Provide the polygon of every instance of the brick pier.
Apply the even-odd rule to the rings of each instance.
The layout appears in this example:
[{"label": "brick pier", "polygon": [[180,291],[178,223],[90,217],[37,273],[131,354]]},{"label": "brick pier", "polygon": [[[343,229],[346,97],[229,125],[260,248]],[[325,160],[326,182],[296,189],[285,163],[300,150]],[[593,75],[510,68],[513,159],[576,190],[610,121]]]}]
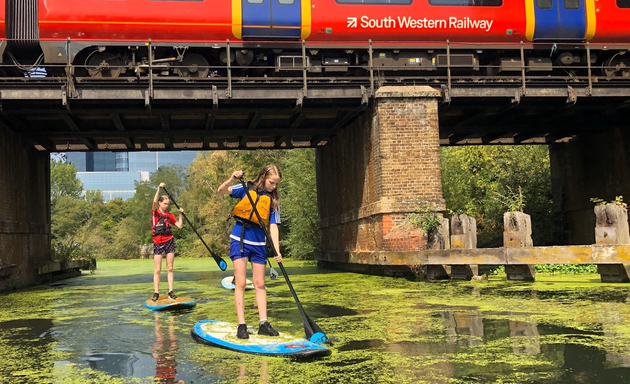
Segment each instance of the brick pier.
[{"label": "brick pier", "polygon": [[427,239],[419,229],[405,227],[406,214],[416,211],[422,203],[432,203],[439,212],[445,208],[442,193],[439,143],[438,104],[439,92],[429,87],[380,87],[369,110],[349,127],[339,134],[325,146],[317,148],[317,168],[320,227],[320,248],[328,260],[342,260],[351,252],[394,252],[419,250],[425,248]]}]

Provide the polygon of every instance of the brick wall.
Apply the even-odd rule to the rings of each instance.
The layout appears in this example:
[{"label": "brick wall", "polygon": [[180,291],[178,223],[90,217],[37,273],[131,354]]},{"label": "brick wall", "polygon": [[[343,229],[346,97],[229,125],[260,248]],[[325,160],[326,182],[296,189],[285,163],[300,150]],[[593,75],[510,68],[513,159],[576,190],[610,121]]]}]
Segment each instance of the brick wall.
[{"label": "brick wall", "polygon": [[317,165],[321,250],[328,252],[382,251],[402,251],[422,249],[427,243],[422,231],[404,226],[407,213],[415,211],[421,202],[428,201],[436,204],[439,210],[444,210],[444,201],[442,197],[437,100],[440,93],[429,87],[382,87],[377,92],[376,97],[368,111],[325,146],[317,150]]}]

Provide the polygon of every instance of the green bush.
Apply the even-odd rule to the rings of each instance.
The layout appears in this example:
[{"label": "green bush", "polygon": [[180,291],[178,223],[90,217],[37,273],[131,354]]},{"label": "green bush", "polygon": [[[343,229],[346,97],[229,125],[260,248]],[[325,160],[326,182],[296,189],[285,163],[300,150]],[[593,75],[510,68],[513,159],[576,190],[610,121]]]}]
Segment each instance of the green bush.
[{"label": "green bush", "polygon": [[90,271],[94,272],[95,268],[94,264],[95,254],[94,248],[88,245],[77,242],[72,238],[68,238],[61,240],[53,240],[51,249],[52,253],[52,259],[56,261],[85,260],[90,262]]}]

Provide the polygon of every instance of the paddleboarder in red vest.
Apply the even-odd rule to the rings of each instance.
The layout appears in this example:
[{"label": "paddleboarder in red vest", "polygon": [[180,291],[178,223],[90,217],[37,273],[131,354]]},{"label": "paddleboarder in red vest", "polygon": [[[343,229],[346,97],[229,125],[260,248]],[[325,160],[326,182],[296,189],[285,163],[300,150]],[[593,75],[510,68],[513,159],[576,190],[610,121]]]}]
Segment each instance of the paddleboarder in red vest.
[{"label": "paddleboarder in red vest", "polygon": [[154,246],[154,273],[153,277],[154,287],[153,301],[159,300],[159,288],[161,269],[163,256],[166,255],[168,290],[168,296],[171,300],[177,298],[173,291],[173,263],[175,255],[175,242],[172,233],[172,224],[181,230],[182,226],[182,217],[183,209],[179,207],[179,218],[177,221],[174,215],[168,210],[170,203],[168,195],[160,195],[160,190],[167,185],[160,182],[153,201],[152,210],[152,231]]},{"label": "paddleboarder in red vest", "polygon": [[278,226],[280,222],[278,184],[281,179],[281,173],[275,165],[268,165],[262,169],[255,180],[247,183],[247,191],[239,184],[232,185],[245,174],[241,171],[237,171],[217,189],[217,193],[226,194],[240,200],[232,213],[236,223],[230,237],[230,257],[233,262],[235,277],[235,283],[234,298],[238,322],[237,337],[241,339],[249,339],[245,320],[244,305],[244,296],[246,281],[246,273],[248,259],[252,266],[253,281],[259,314],[258,335],[278,336],[278,332],[272,328],[267,319],[267,299],[265,285],[265,272],[267,260],[267,252],[264,231],[259,225],[246,193],[250,194],[265,225],[269,225],[271,241],[277,252],[277,256],[273,258],[278,262],[282,261],[279,244],[279,231]]}]

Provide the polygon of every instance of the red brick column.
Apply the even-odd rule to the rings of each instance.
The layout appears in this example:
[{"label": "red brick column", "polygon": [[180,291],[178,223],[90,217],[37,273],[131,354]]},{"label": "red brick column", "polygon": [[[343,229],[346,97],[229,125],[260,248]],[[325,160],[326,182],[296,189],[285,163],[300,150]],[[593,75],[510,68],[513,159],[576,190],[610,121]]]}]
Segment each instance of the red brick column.
[{"label": "red brick column", "polygon": [[407,213],[414,212],[422,202],[435,203],[438,210],[444,210],[444,201],[442,196],[437,99],[440,95],[438,91],[430,87],[382,87],[377,92],[374,102],[366,113],[327,144],[317,150],[317,168],[320,224],[320,246],[322,251],[328,253],[343,252],[406,251],[422,249],[426,244],[426,239],[420,230],[414,230],[404,226]]}]

